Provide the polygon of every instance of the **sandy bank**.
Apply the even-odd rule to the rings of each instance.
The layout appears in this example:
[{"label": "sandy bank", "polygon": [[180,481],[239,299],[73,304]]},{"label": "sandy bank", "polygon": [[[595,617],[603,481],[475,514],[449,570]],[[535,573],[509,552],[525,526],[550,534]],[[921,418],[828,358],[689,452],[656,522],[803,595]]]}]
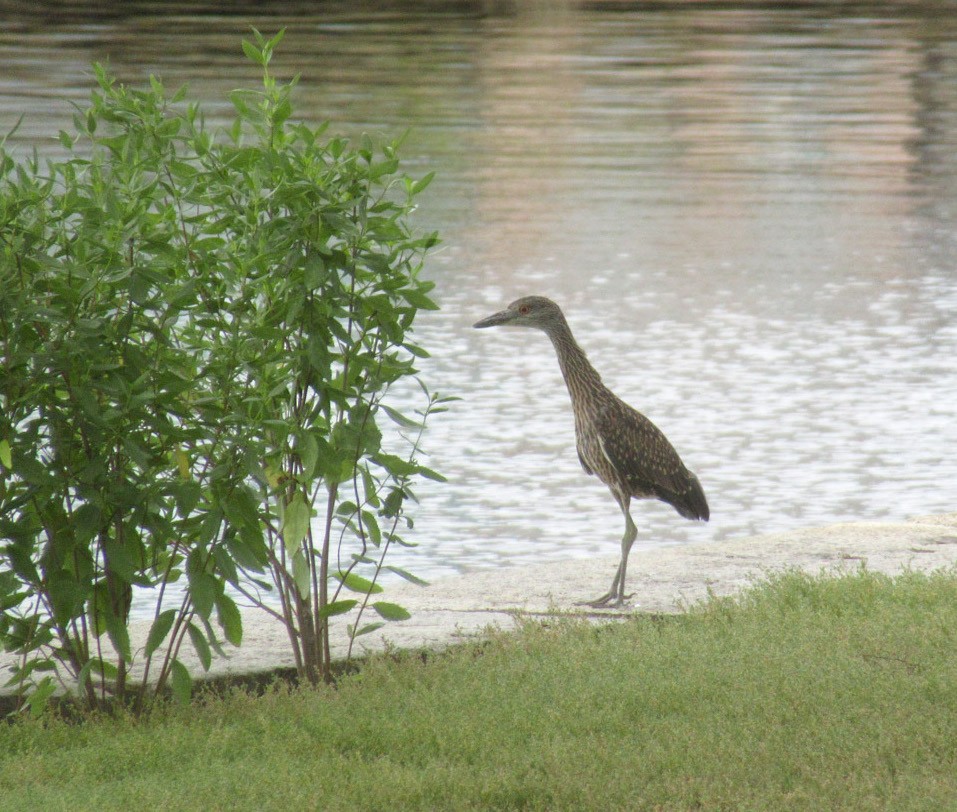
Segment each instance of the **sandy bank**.
[{"label": "sandy bank", "polygon": [[[635,593],[633,611],[675,613],[707,596],[708,589],[721,596],[741,589],[763,573],[793,567],[816,573],[822,569],[847,570],[865,564],[870,570],[891,573],[907,568],[928,571],[957,564],[957,513],[922,517],[903,523],[856,522],[728,541],[648,550],[633,549],[629,564],[629,589]],[[517,613],[547,614],[590,611],[576,606],[576,602],[597,596],[606,590],[617,565],[617,555],[598,558],[546,564],[532,572],[525,568],[498,569],[443,579],[423,588],[406,583],[389,589],[382,598],[401,604],[413,614],[410,620],[391,624],[356,641],[354,653],[363,653],[390,645],[401,648],[442,647],[494,625],[507,629],[515,625]],[[211,674],[245,674],[293,664],[284,627],[263,613],[250,610],[244,614],[244,641],[241,648],[227,647],[228,658],[214,659]],[[344,620],[336,618],[333,629],[334,655],[343,656],[347,647]],[[134,647],[143,645],[150,623],[137,621],[131,628]],[[181,657],[196,677],[202,674],[201,668],[187,643]],[[10,662],[10,655],[0,654],[0,669]],[[369,622],[377,617],[370,613],[363,618]]]}]

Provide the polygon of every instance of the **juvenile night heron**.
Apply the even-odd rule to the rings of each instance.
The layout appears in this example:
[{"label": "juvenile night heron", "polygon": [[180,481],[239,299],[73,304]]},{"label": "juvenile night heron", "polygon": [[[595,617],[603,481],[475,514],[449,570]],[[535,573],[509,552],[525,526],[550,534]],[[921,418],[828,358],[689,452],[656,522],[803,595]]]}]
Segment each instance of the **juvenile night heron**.
[{"label": "juvenile night heron", "polygon": [[621,558],[609,592],[586,604],[595,607],[622,606],[631,595],[625,596],[625,583],[628,555],[638,532],[630,514],[631,498],[659,499],[673,506],[681,516],[696,520],[709,520],[709,508],[702,488],[696,476],[688,470],[667,438],[650,420],[626,404],[608,389],[575,340],[560,308],[548,298],[529,296],[513,301],[507,308],[474,324],[476,328],[504,325],[530,327],[544,331],[553,344],[571,399],[575,421],[577,453],[586,474],[595,475],[608,486],[624,514],[626,526],[621,542]]}]

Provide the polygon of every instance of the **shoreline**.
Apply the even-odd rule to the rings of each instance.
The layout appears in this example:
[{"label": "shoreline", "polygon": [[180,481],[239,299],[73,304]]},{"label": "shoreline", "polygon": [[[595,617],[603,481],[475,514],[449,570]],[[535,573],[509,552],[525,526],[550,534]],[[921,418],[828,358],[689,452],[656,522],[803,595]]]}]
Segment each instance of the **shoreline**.
[{"label": "shoreline", "polygon": [[[575,605],[604,591],[618,563],[617,555],[542,564],[532,573],[525,567],[503,568],[447,577],[422,587],[404,583],[382,592],[383,599],[402,605],[413,615],[410,619],[391,623],[354,641],[354,658],[388,648],[436,650],[466,640],[492,626],[505,630],[514,628],[522,616],[575,615],[612,618],[635,612],[666,614],[681,612],[712,594],[722,596],[741,591],[756,579],[771,572],[796,568],[816,574],[821,571],[849,571],[864,565],[870,570],[892,574],[908,569],[930,571],[957,565],[957,513],[917,517],[904,522],[853,522],[718,542],[709,542],[646,550],[633,549],[629,562],[629,587],[635,594],[629,607],[602,611]],[[256,609],[243,610],[243,646],[223,645],[227,658],[214,657],[210,671],[204,672],[191,646],[185,642],[179,656],[194,678],[250,676],[294,665],[285,628],[279,621]],[[331,625],[333,659],[343,659],[347,649],[346,618],[339,617]],[[131,621],[130,630],[134,652],[143,647],[151,620]],[[0,653],[0,674],[14,659],[13,655]],[[370,608],[363,617],[368,622],[378,617]],[[134,663],[130,675],[136,680],[139,669]],[[0,695],[11,691],[3,685]]]}]

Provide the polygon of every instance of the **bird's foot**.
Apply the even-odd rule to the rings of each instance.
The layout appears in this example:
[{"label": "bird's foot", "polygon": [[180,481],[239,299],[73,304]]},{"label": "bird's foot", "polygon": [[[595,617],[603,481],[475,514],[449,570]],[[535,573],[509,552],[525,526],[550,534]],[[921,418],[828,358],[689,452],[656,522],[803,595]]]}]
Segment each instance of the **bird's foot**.
[{"label": "bird's foot", "polygon": [[587,606],[600,609],[621,608],[634,596],[634,592],[628,595],[620,595],[614,592],[610,592],[592,601],[585,601],[577,603],[578,606]]}]

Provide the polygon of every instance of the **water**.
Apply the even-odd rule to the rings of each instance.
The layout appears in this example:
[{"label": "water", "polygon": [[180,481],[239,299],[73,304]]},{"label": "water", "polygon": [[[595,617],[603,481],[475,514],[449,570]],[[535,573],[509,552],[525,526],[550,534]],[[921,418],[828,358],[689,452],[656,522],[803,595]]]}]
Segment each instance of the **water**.
[{"label": "water", "polygon": [[94,6],[53,4],[10,11],[0,39],[0,129],[26,115],[12,146],[57,155],[56,135],[91,88],[89,62],[107,60],[123,81],[140,84],[153,71],[173,87],[187,80],[213,122],[230,113],[224,94],[257,78],[238,45],[252,24],[266,32],[288,28],[275,62],[279,75],[302,74],[296,109],[312,122],[329,119],[335,131],[393,136],[412,128],[403,151],[407,172],[438,172],[416,216],[423,229],[439,229],[445,243],[427,267],[443,310],[421,316],[418,338],[434,355],[421,369],[431,388],[464,398],[428,432],[429,463],[451,481],[419,487],[413,551],[399,551],[393,561],[429,578],[477,568],[614,553],[623,525],[607,489],[578,468],[569,406],[550,343],[541,335],[515,331],[473,331],[470,323],[528,292],[549,295],[562,303],[577,338],[611,387],[665,430],[706,489],[713,513],[709,525],[687,523],[663,504],[637,504],[638,547],[707,541],[847,520],[892,520],[957,508],[957,14],[940,3],[850,4],[571,3],[518,1],[425,4],[269,4],[268,15],[248,4],[132,3]]}]

